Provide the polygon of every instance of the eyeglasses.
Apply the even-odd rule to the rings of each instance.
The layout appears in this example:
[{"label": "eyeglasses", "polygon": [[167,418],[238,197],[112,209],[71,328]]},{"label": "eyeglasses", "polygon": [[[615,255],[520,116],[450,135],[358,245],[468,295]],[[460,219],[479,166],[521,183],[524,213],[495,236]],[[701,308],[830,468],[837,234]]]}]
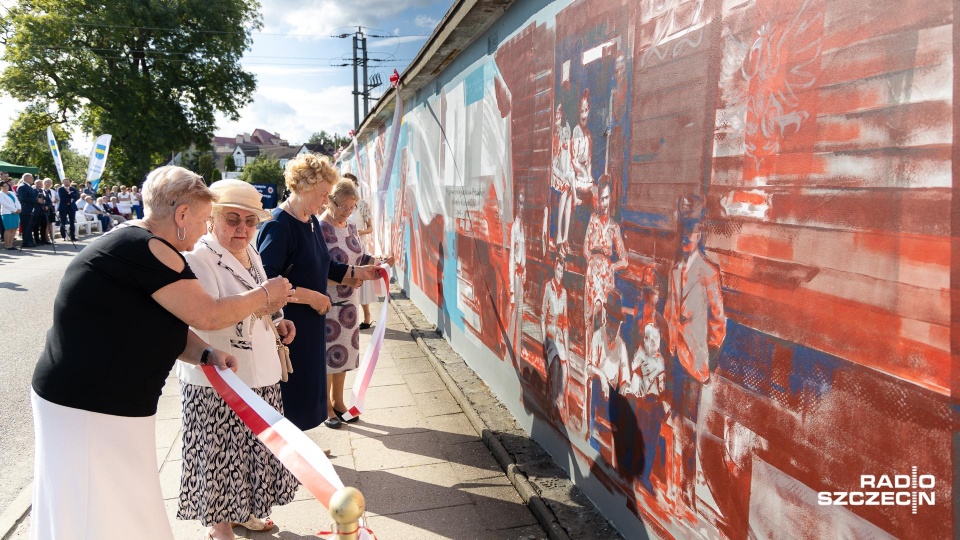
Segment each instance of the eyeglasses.
[{"label": "eyeglasses", "polygon": [[355,211],[356,205],[350,208],[343,207],[337,203],[334,199],[331,198],[330,201],[334,206],[336,208],[339,210],[344,210],[345,208],[347,215],[351,214]]},{"label": "eyeglasses", "polygon": [[224,220],[229,227],[238,227],[242,221],[247,228],[256,228],[259,223],[259,219],[256,215],[251,215],[241,220],[239,214],[230,212],[230,213],[222,214]]}]

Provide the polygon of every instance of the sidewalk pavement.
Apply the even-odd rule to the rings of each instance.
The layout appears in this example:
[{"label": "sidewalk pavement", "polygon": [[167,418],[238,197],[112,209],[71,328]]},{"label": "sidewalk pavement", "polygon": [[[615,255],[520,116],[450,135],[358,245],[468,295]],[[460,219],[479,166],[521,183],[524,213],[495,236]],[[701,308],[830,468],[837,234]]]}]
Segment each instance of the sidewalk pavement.
[{"label": "sidewalk pavement", "polygon": [[[366,499],[368,525],[380,540],[449,538],[454,539],[545,539],[546,534],[445,384],[395,309],[390,309],[384,347],[368,392],[365,411],[360,422],[335,430],[321,426],[305,433],[320,446],[333,450],[331,460],[345,485],[359,488]],[[176,540],[198,540],[204,537],[205,529],[198,521],[182,521],[175,519],[181,467],[180,396],[178,379],[171,373],[159,403],[157,419],[157,456],[162,492]],[[264,533],[252,533],[236,527],[237,537],[255,539],[278,538],[286,540],[315,538],[318,531],[331,529],[332,520],[323,506],[301,487],[294,502],[274,508],[271,517],[279,527]],[[29,538],[29,516],[7,538],[19,540]],[[363,332],[361,351],[369,340],[370,331]],[[380,303],[370,306],[375,317],[380,311]],[[352,388],[352,376],[348,376],[346,389]]]}]

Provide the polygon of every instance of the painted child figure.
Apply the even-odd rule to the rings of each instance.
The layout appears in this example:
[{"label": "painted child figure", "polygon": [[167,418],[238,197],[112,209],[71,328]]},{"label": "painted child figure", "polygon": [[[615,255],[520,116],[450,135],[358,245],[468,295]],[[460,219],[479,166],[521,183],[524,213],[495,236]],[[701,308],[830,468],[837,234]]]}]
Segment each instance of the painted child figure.
[{"label": "painted child figure", "polygon": [[623,393],[629,393],[639,398],[662,395],[665,387],[665,363],[660,351],[661,336],[659,331],[653,323],[648,323],[644,329],[643,347],[638,348],[629,366],[621,366],[624,371],[621,375],[621,380],[627,382],[620,391]]}]

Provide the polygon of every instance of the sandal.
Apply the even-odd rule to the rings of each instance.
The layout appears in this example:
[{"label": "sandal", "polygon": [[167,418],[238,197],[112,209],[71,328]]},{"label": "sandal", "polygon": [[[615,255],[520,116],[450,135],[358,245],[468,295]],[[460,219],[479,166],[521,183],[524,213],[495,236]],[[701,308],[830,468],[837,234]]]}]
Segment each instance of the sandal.
[{"label": "sandal", "polygon": [[231,523],[231,526],[236,527],[238,526],[243,527],[251,531],[265,531],[274,528],[275,524],[271,519],[260,519],[251,514],[249,519],[242,523]]}]

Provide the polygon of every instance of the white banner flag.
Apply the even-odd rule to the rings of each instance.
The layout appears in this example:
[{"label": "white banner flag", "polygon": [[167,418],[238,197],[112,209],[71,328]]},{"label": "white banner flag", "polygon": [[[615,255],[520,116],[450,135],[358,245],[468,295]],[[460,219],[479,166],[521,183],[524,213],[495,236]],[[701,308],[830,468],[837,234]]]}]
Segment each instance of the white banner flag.
[{"label": "white banner flag", "polygon": [[61,183],[65,177],[64,170],[58,146],[51,127],[48,126],[47,133],[48,142]]},{"label": "white banner flag", "polygon": [[97,138],[91,151],[87,174],[87,181],[91,182],[93,189],[96,190],[104,170],[112,135],[106,134]]}]

